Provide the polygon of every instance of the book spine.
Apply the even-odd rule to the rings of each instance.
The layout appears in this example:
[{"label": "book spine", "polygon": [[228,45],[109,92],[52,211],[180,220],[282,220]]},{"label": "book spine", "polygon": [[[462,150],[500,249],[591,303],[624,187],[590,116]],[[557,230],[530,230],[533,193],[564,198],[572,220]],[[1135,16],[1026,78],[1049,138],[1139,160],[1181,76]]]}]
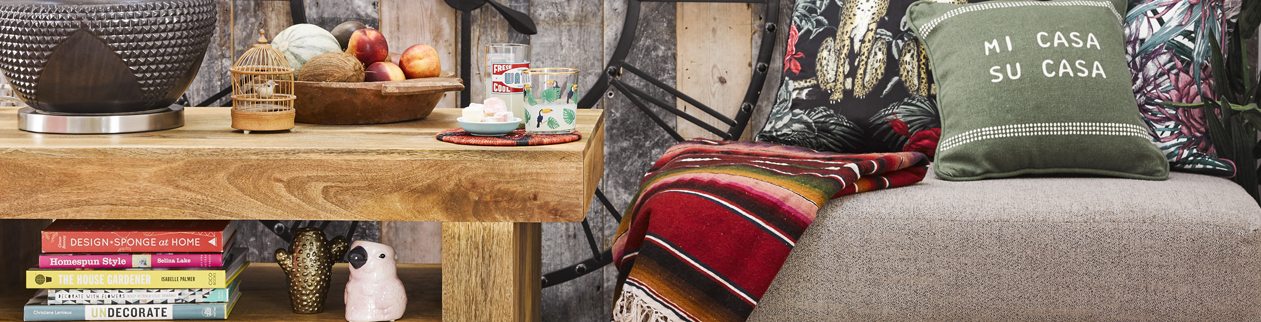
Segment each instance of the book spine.
[{"label": "book spine", "polygon": [[115,271],[83,270],[27,270],[26,275],[26,285],[28,289],[64,289],[87,288],[95,289],[108,288],[226,288],[230,276],[226,276],[224,270],[137,270]]},{"label": "book spine", "polygon": [[44,231],[41,235],[41,245],[43,253],[117,253],[124,252],[147,253],[164,253],[177,252],[200,253],[215,253],[224,251],[224,237],[222,232],[164,232],[142,231]]},{"label": "book spine", "polygon": [[24,321],[72,321],[95,320],[176,320],[199,319],[213,319],[222,320],[227,318],[229,303],[205,303],[203,304],[136,304],[114,305],[60,305],[56,306],[40,305],[28,305],[24,307]]},{"label": "book spine", "polygon": [[209,253],[207,254],[158,254],[152,255],[152,263],[153,267],[168,267],[172,268],[191,267],[221,267],[226,264],[224,261],[224,254],[218,253]]},{"label": "book spine", "polygon": [[200,254],[127,254],[93,255],[47,254],[39,256],[39,267],[56,269],[61,268],[150,268],[213,267],[220,267],[224,265],[223,261],[224,255],[220,253],[202,253]]},{"label": "book spine", "polygon": [[39,256],[39,268],[122,268],[145,267],[147,266],[135,266],[146,262],[135,258],[142,255],[128,255],[124,254],[108,255],[55,255],[48,254]]},{"label": "book spine", "polygon": [[48,304],[53,305],[103,305],[126,304],[164,304],[228,302],[230,293],[237,288],[240,281],[239,279],[232,282],[228,288],[210,289],[107,289],[95,290],[73,289],[49,289]]}]

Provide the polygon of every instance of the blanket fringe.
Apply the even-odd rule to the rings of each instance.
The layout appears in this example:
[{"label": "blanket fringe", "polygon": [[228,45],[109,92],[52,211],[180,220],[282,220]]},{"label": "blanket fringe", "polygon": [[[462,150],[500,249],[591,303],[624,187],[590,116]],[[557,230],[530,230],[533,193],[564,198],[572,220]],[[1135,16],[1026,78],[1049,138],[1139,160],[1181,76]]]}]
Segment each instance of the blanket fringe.
[{"label": "blanket fringe", "polygon": [[613,314],[612,321],[617,322],[675,322],[679,320],[670,319],[670,314],[661,311],[660,308],[650,304],[647,300],[640,298],[640,294],[636,294],[628,289],[624,289],[615,305]]}]

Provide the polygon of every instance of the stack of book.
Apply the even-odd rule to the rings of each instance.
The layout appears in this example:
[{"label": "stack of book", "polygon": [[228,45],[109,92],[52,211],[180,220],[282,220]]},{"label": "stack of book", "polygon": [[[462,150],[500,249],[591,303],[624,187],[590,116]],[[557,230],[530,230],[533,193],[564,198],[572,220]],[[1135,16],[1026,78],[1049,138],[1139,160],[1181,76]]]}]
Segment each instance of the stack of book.
[{"label": "stack of book", "polygon": [[245,259],[247,249],[230,247],[236,227],[231,221],[159,220],[135,221],[113,220],[56,220],[42,232],[42,252],[38,267],[26,271],[26,285],[28,289],[40,289],[25,306],[24,321],[127,320],[226,319],[239,298],[239,275],[249,263]]}]

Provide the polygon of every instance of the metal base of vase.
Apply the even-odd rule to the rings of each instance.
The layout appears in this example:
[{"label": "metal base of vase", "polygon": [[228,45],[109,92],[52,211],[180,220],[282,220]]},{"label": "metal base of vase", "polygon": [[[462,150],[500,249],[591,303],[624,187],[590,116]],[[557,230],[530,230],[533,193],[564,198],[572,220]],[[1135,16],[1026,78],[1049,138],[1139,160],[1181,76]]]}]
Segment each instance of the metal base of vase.
[{"label": "metal base of vase", "polygon": [[39,111],[29,107],[24,107],[18,111],[19,129],[30,132],[60,134],[112,134],[142,132],[164,130],[180,127],[184,125],[184,107],[179,105],[172,105],[167,108],[148,113],[117,115],[81,115],[51,114]]}]

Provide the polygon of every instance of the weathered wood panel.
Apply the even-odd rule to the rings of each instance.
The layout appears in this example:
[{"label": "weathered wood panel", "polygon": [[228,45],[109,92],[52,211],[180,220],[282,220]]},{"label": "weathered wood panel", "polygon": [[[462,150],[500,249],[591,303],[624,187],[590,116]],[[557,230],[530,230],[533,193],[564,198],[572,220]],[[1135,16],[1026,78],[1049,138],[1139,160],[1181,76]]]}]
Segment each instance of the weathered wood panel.
[{"label": "weathered wood panel", "polygon": [[[185,93],[191,104],[197,104],[231,85],[228,69],[232,64],[235,58],[232,38],[233,26],[233,0],[218,0],[217,7],[219,21],[216,26],[205,56],[193,82]],[[221,104],[228,101],[226,97],[215,104]]]},{"label": "weathered wood panel", "polygon": [[[776,25],[776,32],[769,34],[776,38],[769,64],[768,74],[749,124],[741,140],[751,140],[762,129],[766,122],[768,114],[782,83],[783,62],[794,0],[777,0],[770,3],[779,5],[779,15]],[[751,13],[755,33],[751,40],[754,59],[756,59],[762,37],[766,35],[765,24],[768,18],[764,16],[766,4],[756,4]]]},{"label": "weathered wood panel", "polygon": [[331,30],[337,25],[347,21],[358,21],[376,29],[380,26],[379,17],[379,5],[377,0],[305,0],[305,14],[307,22],[321,27],[327,30]]},{"label": "weathered wood panel", "polygon": [[[386,37],[393,52],[400,53],[413,44],[428,44],[437,51],[443,72],[457,72],[459,66],[457,58],[458,25],[457,12],[441,0],[380,0],[380,30]],[[457,108],[458,92],[446,93],[437,108]]]},{"label": "weathered wood panel", "polygon": [[[751,4],[737,3],[678,3],[676,7],[677,22],[676,31],[678,45],[677,52],[678,89],[703,104],[729,118],[734,119],[749,84],[752,73],[751,43],[743,41],[752,35]],[[679,116],[677,120],[677,132],[686,139],[701,137],[716,139],[721,137]],[[731,126],[718,120],[681,99],[676,99],[676,105],[689,114],[720,130],[725,131]]]},{"label": "weathered wood panel", "polygon": [[[485,80],[483,76],[485,72],[485,50],[484,46],[497,43],[512,43],[531,44],[531,37],[520,33],[511,28],[505,19],[488,3],[479,9],[472,11],[471,15],[473,28],[470,36],[474,43],[471,48],[471,70],[470,83],[465,85],[469,88],[471,102],[482,102],[486,96]],[[532,14],[531,0],[508,0],[498,2],[518,11],[528,14],[535,19],[536,27],[540,28],[538,37],[550,37],[550,35],[542,32],[543,24],[536,15]],[[531,46],[533,58],[540,57],[535,47]]]},{"label": "weathered wood panel", "polygon": [[[233,49],[233,62],[256,44],[259,37],[259,30],[263,29],[269,42],[280,32],[292,24],[288,3],[284,1],[252,0],[233,0],[234,5],[232,26]],[[230,71],[225,73],[230,79]],[[224,105],[230,105],[229,99]]]}]

